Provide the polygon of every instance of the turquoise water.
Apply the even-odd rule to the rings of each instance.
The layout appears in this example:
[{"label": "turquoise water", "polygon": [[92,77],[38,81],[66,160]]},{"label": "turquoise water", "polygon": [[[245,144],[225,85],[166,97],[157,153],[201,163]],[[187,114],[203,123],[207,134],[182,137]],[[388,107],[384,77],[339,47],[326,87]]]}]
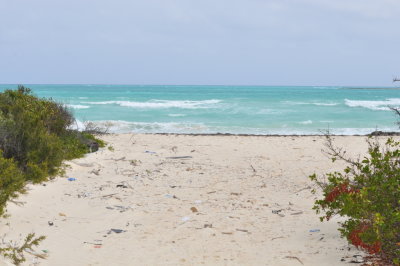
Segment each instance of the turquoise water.
[{"label": "turquoise water", "polygon": [[[327,129],[336,134],[365,134],[375,130],[399,130],[394,115],[387,106],[400,106],[400,90],[390,89],[352,89],[340,87],[279,87],[247,86],[183,86],[97,85],[27,85],[39,97],[52,98],[69,106],[77,119],[77,126],[81,128],[84,121],[93,121],[102,125],[107,124],[112,132],[181,133],[231,133],[254,134],[317,134]],[[0,91],[9,88],[14,89],[18,85],[0,85]]]}]

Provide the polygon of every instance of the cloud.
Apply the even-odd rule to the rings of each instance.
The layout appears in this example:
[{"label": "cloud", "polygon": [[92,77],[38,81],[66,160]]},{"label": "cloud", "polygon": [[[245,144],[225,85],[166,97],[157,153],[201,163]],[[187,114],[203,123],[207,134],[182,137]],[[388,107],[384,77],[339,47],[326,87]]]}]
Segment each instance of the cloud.
[{"label": "cloud", "polygon": [[382,0],[378,1],[372,0],[337,0],[333,1],[329,0],[297,0],[298,3],[305,4],[305,3],[320,7],[329,10],[340,13],[348,13],[368,18],[382,19],[383,18],[389,19],[390,18],[398,17],[400,9],[400,1],[394,0]]},{"label": "cloud", "polygon": [[390,0],[225,0],[145,0],[72,0],[68,1],[52,0],[0,0],[0,82],[11,82],[134,83],[226,83],[287,84],[289,75],[292,83],[320,83],[327,84],[339,81],[343,84],[366,82],[375,84],[389,79],[399,65],[392,55],[396,53],[400,44],[400,37],[395,33],[400,23],[400,1]]}]

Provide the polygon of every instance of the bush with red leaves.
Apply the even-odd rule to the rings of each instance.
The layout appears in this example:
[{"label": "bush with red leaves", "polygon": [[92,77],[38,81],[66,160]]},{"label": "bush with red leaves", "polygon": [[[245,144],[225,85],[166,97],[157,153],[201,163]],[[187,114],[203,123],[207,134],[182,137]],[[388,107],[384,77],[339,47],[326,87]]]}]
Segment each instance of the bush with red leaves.
[{"label": "bush with red leaves", "polygon": [[347,238],[350,243],[363,250],[395,265],[400,265],[400,143],[389,138],[384,146],[377,141],[373,142],[370,138],[367,142],[369,146],[368,155],[361,160],[353,160],[346,157],[342,149],[335,148],[331,139],[328,135],[327,141],[328,153],[332,158],[333,162],[337,159],[346,161],[349,165],[343,172],[326,173],[324,182],[314,174],[309,177],[322,189],[323,198],[316,201],[313,209],[318,213],[324,213],[320,221],[329,220],[332,216],[337,215],[345,217],[347,221],[340,223],[339,230],[343,237]]}]

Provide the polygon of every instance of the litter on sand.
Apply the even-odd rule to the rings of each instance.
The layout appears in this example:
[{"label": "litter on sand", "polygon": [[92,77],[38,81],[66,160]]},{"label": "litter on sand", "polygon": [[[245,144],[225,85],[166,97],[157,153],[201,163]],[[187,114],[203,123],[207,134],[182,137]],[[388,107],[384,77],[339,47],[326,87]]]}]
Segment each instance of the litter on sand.
[{"label": "litter on sand", "polygon": [[68,178],[68,181],[76,181],[78,179],[74,178]]},{"label": "litter on sand", "polygon": [[185,222],[189,221],[190,219],[190,217],[186,216],[184,217],[182,217],[182,221]]},{"label": "litter on sand", "polygon": [[177,156],[173,157],[166,157],[166,159],[189,159],[194,157],[191,156]]},{"label": "litter on sand", "polygon": [[113,232],[118,234],[123,232],[127,232],[125,230],[119,229],[110,229],[108,232],[108,234],[111,234]]}]

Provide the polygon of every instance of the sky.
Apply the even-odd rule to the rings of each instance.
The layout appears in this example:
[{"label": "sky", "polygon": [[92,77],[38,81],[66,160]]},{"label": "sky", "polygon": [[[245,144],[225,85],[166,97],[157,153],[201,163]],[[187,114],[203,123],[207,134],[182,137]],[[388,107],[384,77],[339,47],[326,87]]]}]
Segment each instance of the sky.
[{"label": "sky", "polygon": [[172,84],[275,85],[371,86],[393,86],[392,79],[396,75],[400,76],[400,0],[189,0],[0,0],[0,84],[62,84],[66,83],[81,84]]}]

